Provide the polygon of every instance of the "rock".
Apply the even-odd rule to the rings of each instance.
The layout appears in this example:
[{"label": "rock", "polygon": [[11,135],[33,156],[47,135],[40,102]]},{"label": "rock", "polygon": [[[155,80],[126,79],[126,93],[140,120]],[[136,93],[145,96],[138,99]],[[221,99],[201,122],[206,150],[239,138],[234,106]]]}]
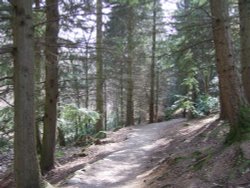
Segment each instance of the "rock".
[{"label": "rock", "polygon": [[96,144],[94,145],[101,145],[103,143],[98,139],[97,140],[96,139],[94,143]]},{"label": "rock", "polygon": [[183,125],[184,127],[189,126],[191,126],[191,124],[189,123],[184,123]]},{"label": "rock", "polygon": [[250,160],[250,141],[246,141],[242,143],[241,143],[240,147],[243,154],[243,157],[246,159]]},{"label": "rock", "polygon": [[45,181],[44,183],[44,187],[47,188],[56,188],[49,183],[50,182]]},{"label": "rock", "polygon": [[78,156],[81,157],[86,157],[88,155],[85,153],[79,153]]},{"label": "rock", "polygon": [[66,180],[66,184],[72,185],[77,184],[82,182],[80,178],[76,177],[72,177],[74,178],[69,178],[71,179]]}]

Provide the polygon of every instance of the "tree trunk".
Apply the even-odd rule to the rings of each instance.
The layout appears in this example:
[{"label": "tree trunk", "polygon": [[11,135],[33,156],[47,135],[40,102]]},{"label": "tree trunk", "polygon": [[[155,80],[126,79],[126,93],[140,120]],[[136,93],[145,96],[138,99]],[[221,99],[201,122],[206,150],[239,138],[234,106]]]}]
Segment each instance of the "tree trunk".
[{"label": "tree trunk", "polygon": [[158,121],[159,105],[160,88],[160,74],[159,67],[157,67],[156,70],[156,90],[155,95],[156,93],[155,100],[155,120]]},{"label": "tree trunk", "polygon": [[154,0],[153,3],[153,19],[152,36],[152,50],[151,55],[152,53],[151,61],[151,65],[150,72],[151,70],[150,83],[150,93],[149,110],[149,123],[153,123],[154,121],[154,115],[155,97],[155,59],[156,41],[156,0]]},{"label": "tree trunk", "polygon": [[36,9],[40,9],[40,0],[35,0],[35,5]]},{"label": "tree trunk", "polygon": [[133,11],[133,7],[129,5],[128,10],[127,30],[127,49],[128,53],[127,62],[127,103],[126,112],[127,110],[126,117],[126,126],[134,125],[134,112],[133,93],[134,84],[133,81],[133,51],[134,47],[133,40],[133,31],[134,27],[133,22],[133,17],[134,12]]},{"label": "tree trunk", "polygon": [[73,76],[74,84],[72,84],[73,88],[74,88],[75,96],[75,103],[78,109],[81,107],[81,100],[80,91],[80,87],[79,82],[77,76],[77,71],[75,66],[73,62],[73,60],[71,60],[70,63],[71,63],[72,71]]},{"label": "tree trunk", "polygon": [[125,121],[124,114],[124,63],[122,62],[121,61],[120,77],[119,81],[120,83],[120,116],[119,120],[120,118],[119,124],[123,126],[124,126],[124,119]]},{"label": "tree trunk", "polygon": [[35,112],[35,116],[36,122],[35,120],[36,132],[36,136],[37,152],[40,156],[42,149],[41,135],[39,127],[41,122],[42,122],[41,117],[39,117],[40,111],[41,110],[40,108],[42,101],[43,98],[41,92],[41,83],[40,85],[41,79],[42,61],[41,47],[39,43],[41,42],[39,41],[41,40],[37,39],[35,45],[35,104],[36,108]]},{"label": "tree trunk", "polygon": [[250,101],[250,24],[249,20],[250,16],[250,1],[246,0],[239,0],[239,5],[240,23],[240,27],[241,47],[241,55],[242,75],[242,80],[245,93],[247,99],[249,103]]},{"label": "tree trunk", "polygon": [[14,46],[14,90],[15,116],[14,120],[15,124],[14,129],[14,172],[16,187],[21,188],[41,187],[41,182],[38,162],[36,150],[35,127],[34,91],[34,53],[32,12],[32,0],[16,0],[13,2],[14,6],[14,22],[13,26]]},{"label": "tree trunk", "polygon": [[246,105],[246,98],[245,100],[243,89],[242,89],[236,65],[233,54],[233,48],[230,34],[229,29],[229,19],[228,14],[227,5],[225,0],[210,0],[211,11],[213,18],[212,22],[213,24],[213,34],[215,46],[217,62],[216,63],[220,84],[220,93],[221,97],[224,102],[223,106],[225,107],[225,112],[231,126],[231,133],[235,134],[235,135],[239,136],[239,113],[241,105]]},{"label": "tree trunk", "polygon": [[89,77],[88,73],[89,69],[88,60],[88,53],[89,55],[88,49],[88,47],[89,49],[88,44],[86,44],[85,57],[86,55],[86,61],[84,62],[85,64],[84,68],[85,72],[85,96],[86,94],[85,101],[85,108],[88,108],[89,104]]},{"label": "tree trunk", "polygon": [[[226,101],[226,96],[223,96],[224,94],[220,92],[219,98],[220,102],[220,117],[218,117],[222,120],[224,120],[228,119],[227,116],[225,109],[226,109],[225,102],[226,102],[225,99]],[[222,91],[221,80],[219,80],[219,91]]]},{"label": "tree trunk", "polygon": [[65,135],[63,130],[59,127],[57,128],[58,130],[58,135],[59,145],[62,146],[66,146]]},{"label": "tree trunk", "polygon": [[96,132],[103,130],[103,120],[104,116],[103,103],[103,69],[102,50],[102,24],[103,26],[102,19],[102,0],[97,0],[96,7],[97,14],[96,27],[96,109],[99,114],[100,114],[100,118],[97,122],[95,128]]},{"label": "tree trunk", "polygon": [[108,113],[107,109],[108,111],[107,107],[108,109],[107,102],[107,85],[105,81],[104,86],[104,130],[107,131],[108,125],[107,126],[108,120],[108,116],[107,111]]},{"label": "tree trunk", "polygon": [[59,29],[59,17],[58,4],[58,0],[46,0],[47,9],[46,10],[47,26],[46,24],[45,40],[46,46],[45,50],[46,62],[46,75],[45,88],[46,92],[45,103],[44,129],[43,138],[43,143],[41,159],[41,169],[43,173],[50,170],[54,167],[54,153],[56,141],[56,133],[57,111],[58,87],[58,50],[57,41]]}]

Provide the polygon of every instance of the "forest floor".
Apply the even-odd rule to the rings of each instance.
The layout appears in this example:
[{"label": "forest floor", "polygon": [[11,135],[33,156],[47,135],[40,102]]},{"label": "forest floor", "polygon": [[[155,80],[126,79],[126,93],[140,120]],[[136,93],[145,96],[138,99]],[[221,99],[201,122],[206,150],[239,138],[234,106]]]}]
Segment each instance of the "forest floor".
[{"label": "forest floor", "polygon": [[[160,188],[212,188],[226,187],[230,188],[243,187],[250,187],[250,143],[246,142],[241,144],[236,144],[229,146],[224,145],[225,136],[228,131],[228,125],[218,120],[218,115],[211,115],[209,117],[187,121],[184,119],[175,119],[165,122],[123,128],[115,132],[108,133],[108,138],[101,140],[101,145],[92,145],[86,149],[72,147],[61,149],[57,153],[57,167],[48,173],[44,178],[49,182],[56,187],[73,188]],[[5,187],[10,187],[10,184],[4,184],[8,181],[8,177],[0,181],[0,188]]]}]

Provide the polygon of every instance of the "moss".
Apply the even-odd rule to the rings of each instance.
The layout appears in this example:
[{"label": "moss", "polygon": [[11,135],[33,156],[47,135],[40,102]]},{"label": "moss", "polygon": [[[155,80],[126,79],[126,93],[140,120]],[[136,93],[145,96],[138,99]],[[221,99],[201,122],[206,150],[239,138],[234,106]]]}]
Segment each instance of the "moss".
[{"label": "moss", "polygon": [[228,134],[226,139],[225,142],[226,145],[230,145],[236,142],[247,141],[245,140],[250,140],[250,107],[248,106],[242,106],[240,109],[239,114],[239,118],[238,125],[233,127],[235,127],[236,128],[232,128],[233,126],[231,128],[229,134]]},{"label": "moss", "polygon": [[212,152],[210,148],[207,149],[202,152],[200,151],[196,151],[192,153],[192,157],[195,159],[195,163],[193,164],[192,169],[195,171],[201,170],[204,165],[208,163],[207,162],[211,159],[212,155]]},{"label": "moss", "polygon": [[187,157],[183,156],[179,156],[174,158],[174,163],[176,164],[180,162],[181,161],[188,159]]},{"label": "moss", "polygon": [[250,166],[250,160],[246,159],[243,154],[241,150],[240,152],[237,159],[236,163],[236,167],[237,167],[239,172],[242,174],[243,174],[247,171],[249,170]]},{"label": "moss", "polygon": [[228,178],[230,180],[232,180],[238,177],[240,177],[246,173],[249,172],[250,168],[250,160],[244,158],[242,151],[239,151],[239,152],[236,159],[235,158],[235,163],[234,168],[232,168]]}]

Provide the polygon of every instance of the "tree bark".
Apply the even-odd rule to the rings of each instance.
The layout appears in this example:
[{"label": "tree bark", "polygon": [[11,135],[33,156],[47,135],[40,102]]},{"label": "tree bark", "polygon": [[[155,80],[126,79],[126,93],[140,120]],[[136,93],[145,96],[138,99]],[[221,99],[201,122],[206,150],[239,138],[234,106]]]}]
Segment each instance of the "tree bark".
[{"label": "tree bark", "polygon": [[15,116],[14,120],[15,124],[14,129],[15,132],[14,137],[14,172],[16,187],[21,188],[41,187],[41,182],[38,162],[36,150],[35,127],[34,91],[34,51],[33,37],[32,4],[33,0],[13,0],[14,10],[13,36],[14,38],[14,84]]},{"label": "tree bark", "polygon": [[59,145],[64,147],[65,145],[66,147],[65,135],[63,130],[59,127],[57,128],[58,130],[58,135]]},{"label": "tree bark", "polygon": [[120,89],[119,87],[120,91],[120,116],[119,120],[120,118],[119,124],[123,126],[124,126],[125,119],[124,116],[124,64],[121,60],[120,76],[119,81],[120,85]]},{"label": "tree bark", "polygon": [[41,118],[39,116],[40,110],[40,104],[43,102],[41,101],[43,98],[41,92],[41,85],[39,84],[41,80],[42,59],[41,48],[40,43],[39,45],[40,40],[38,38],[35,43],[35,104],[36,108],[35,112],[35,116],[36,122],[35,120],[36,132],[36,136],[37,152],[40,156],[42,150],[42,146],[40,130],[39,127],[41,122]]},{"label": "tree bark", "polygon": [[151,62],[151,66],[150,70],[151,74],[150,79],[150,93],[149,110],[149,123],[153,123],[154,121],[155,114],[154,110],[155,102],[155,59],[156,41],[156,6],[156,0],[154,0],[153,3],[153,19],[152,36],[152,44],[151,55],[152,53]]},{"label": "tree bark", "polygon": [[108,124],[108,113],[107,115],[108,110],[108,106],[106,105],[108,105],[107,101],[108,103],[107,89],[107,85],[105,81],[104,86],[104,122],[103,120],[104,124],[104,130],[107,131],[108,127],[107,128]]},{"label": "tree bark", "polygon": [[250,100],[250,20],[249,22],[250,14],[250,1],[246,0],[239,0],[239,4],[240,24],[240,28],[241,48],[241,55],[242,75],[242,80],[245,93],[245,94],[249,104]]},{"label": "tree bark", "polygon": [[127,28],[127,57],[127,94],[126,119],[126,126],[129,126],[134,125],[134,111],[133,92],[134,87],[133,78],[133,48],[134,50],[133,43],[133,31],[134,27],[133,18],[134,11],[132,6],[131,5],[127,5],[130,7],[128,7]]},{"label": "tree bark", "polygon": [[88,48],[88,44],[86,44],[86,48],[85,52],[86,60],[84,63],[85,77],[85,96],[86,94],[85,101],[85,108],[88,108],[89,106],[89,79],[88,70],[89,72],[88,57],[89,53],[88,50],[89,46]]},{"label": "tree bark", "polygon": [[97,122],[95,126],[96,133],[103,130],[103,120],[104,116],[103,103],[103,68],[102,49],[102,24],[103,26],[102,19],[102,0],[97,0],[96,7],[97,14],[96,27],[96,109],[99,114],[100,114],[100,118]]},{"label": "tree bark", "polygon": [[220,86],[220,93],[222,100],[224,104],[226,116],[231,126],[231,132],[239,135],[239,115],[240,107],[246,104],[246,100],[244,94],[243,88],[241,86],[240,78],[237,69],[235,60],[233,54],[233,49],[230,32],[229,31],[229,19],[227,7],[227,4],[225,0],[210,0],[210,4],[213,20],[212,19],[213,29],[213,34],[217,60],[216,65],[219,78]]},{"label": "tree bark", "polygon": [[43,138],[43,142],[41,160],[41,169],[43,173],[50,170],[54,167],[54,155],[56,140],[56,133],[57,111],[58,87],[58,50],[57,41],[59,29],[59,17],[58,4],[58,0],[46,0],[47,9],[46,10],[47,26],[46,24],[45,40],[46,46],[45,51],[46,63],[45,61],[46,67],[46,75],[45,88],[46,92],[45,103],[44,129]]},{"label": "tree bark", "polygon": [[160,88],[160,74],[159,67],[157,67],[156,70],[156,90],[155,95],[156,93],[155,100],[155,120],[158,121],[159,108],[159,104]]}]

